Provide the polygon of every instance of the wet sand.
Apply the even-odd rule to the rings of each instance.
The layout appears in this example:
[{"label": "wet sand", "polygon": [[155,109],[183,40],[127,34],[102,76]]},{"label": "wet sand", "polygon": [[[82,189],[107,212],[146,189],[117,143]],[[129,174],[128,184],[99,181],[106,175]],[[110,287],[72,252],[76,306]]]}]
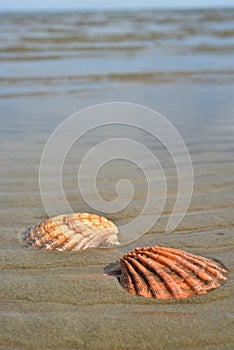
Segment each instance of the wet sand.
[{"label": "wet sand", "polygon": [[[205,13],[190,12],[190,24],[192,18],[199,33],[192,38],[198,40],[211,31],[211,23],[215,25],[212,32],[219,31],[215,38],[216,51],[194,53],[187,41],[174,42],[174,56],[160,67],[162,56],[155,54],[154,62],[147,60],[146,38],[138,38],[144,50],[131,53],[133,65],[129,66],[129,51],[105,51],[100,59],[100,51],[88,52],[93,61],[88,59],[82,71],[79,64],[84,64],[81,57],[70,67],[70,58],[66,57],[55,66],[49,57],[38,64],[38,71],[34,70],[35,57],[23,56],[17,52],[10,60],[1,58],[6,84],[2,84],[0,93],[2,154],[1,152],[1,191],[0,218],[1,226],[0,271],[0,349],[194,349],[216,350],[233,348],[234,237],[233,233],[234,219],[234,127],[233,76],[230,72],[230,55],[232,35],[224,38],[229,50],[222,51],[220,37],[233,12]],[[194,192],[187,214],[176,230],[169,234],[165,233],[165,228],[176,198],[177,190],[177,178],[175,168],[166,151],[147,134],[119,128],[108,130],[100,134],[91,133],[72,148],[65,163],[63,183],[66,195],[74,211],[93,211],[82,199],[77,187],[77,168],[82,152],[109,135],[132,137],[148,146],[158,157],[165,170],[168,188],[167,201],[161,217],[152,229],[133,243],[114,249],[97,249],[76,253],[65,253],[38,251],[25,249],[20,239],[20,231],[46,218],[39,191],[38,174],[41,153],[50,134],[65,118],[83,107],[97,103],[121,100],[142,104],[155,109],[171,121],[184,139],[191,155],[194,169]],[[218,261],[228,269],[228,281],[216,290],[205,295],[185,300],[167,301],[151,300],[127,294],[121,287],[116,278],[105,276],[104,271],[126,252],[138,246],[155,244],[168,246],[189,251]],[[145,177],[130,164],[119,161],[112,164],[102,171],[99,183],[101,192],[105,198],[113,199],[114,185],[118,178],[128,178],[134,185],[135,192],[132,203],[124,211],[107,216],[118,225],[135,217],[141,209],[146,195]],[[158,18],[161,24],[181,23],[182,13],[167,13]],[[16,18],[14,24],[22,29],[35,23],[43,28],[40,17],[36,21],[33,15],[27,19]],[[114,31],[120,28],[119,20],[113,15],[98,18],[106,32],[111,23],[115,23]],[[126,13],[125,23],[145,23],[152,15],[148,13],[129,18]],[[157,49],[167,57],[175,37],[170,37],[166,47]],[[86,17],[86,26],[92,29],[93,16]],[[188,71],[195,70],[197,74],[187,73],[181,67],[187,62]],[[57,213],[63,213],[63,206],[56,202]],[[143,75],[142,67],[149,73],[154,66],[154,74]],[[73,70],[76,78],[72,81],[67,77]],[[71,52],[67,48],[59,54],[65,56]],[[12,23],[5,28],[8,38]],[[115,41],[122,45],[123,40],[118,36]],[[131,37],[132,44],[136,45],[135,39]],[[84,55],[82,50],[75,54]],[[105,65],[112,60],[112,66]],[[92,74],[92,80],[85,72]],[[80,79],[84,74],[85,83]],[[95,81],[93,74],[99,78]]]}]

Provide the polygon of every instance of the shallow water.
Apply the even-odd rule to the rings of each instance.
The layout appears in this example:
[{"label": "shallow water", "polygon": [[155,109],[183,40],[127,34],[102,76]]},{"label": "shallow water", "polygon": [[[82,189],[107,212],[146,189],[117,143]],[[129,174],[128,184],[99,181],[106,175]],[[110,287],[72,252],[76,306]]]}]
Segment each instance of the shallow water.
[{"label": "shallow water", "polygon": [[[233,265],[234,240],[233,235],[234,175],[234,69],[233,65],[234,37],[234,10],[204,11],[177,11],[109,13],[0,14],[0,94],[2,151],[1,156],[1,202],[0,206],[1,240],[0,256],[1,260],[0,343],[1,349],[153,349],[233,349]],[[64,165],[63,182],[65,192],[71,206],[75,211],[94,211],[82,199],[77,187],[77,167],[83,155],[94,145],[113,136],[132,138],[144,144],[157,156],[165,171],[168,189],[166,205],[158,222],[142,237],[126,246],[109,250],[97,249],[76,253],[63,253],[25,250],[21,242],[19,232],[47,217],[40,195],[38,177],[40,159],[45,144],[52,131],[68,116],[84,107],[109,101],[123,101],[142,104],[155,109],[173,123],[185,141],[192,159],[194,170],[194,190],[192,200],[185,218],[174,232],[166,234],[164,230],[176,199],[177,189],[177,173],[167,151],[147,133],[118,126],[88,133],[85,138],[71,148]],[[155,244],[174,247],[209,257],[222,263],[229,271],[229,280],[220,288],[206,295],[189,299],[166,302],[145,299],[128,294],[122,289],[115,278],[105,276],[103,272],[126,252],[138,246]],[[132,202],[124,211],[108,215],[117,225],[138,215],[146,198],[147,187],[144,176],[131,164],[118,160],[103,168],[96,182],[104,198],[111,200],[115,197],[115,183],[123,177],[132,181],[135,191]],[[57,213],[63,213],[63,203],[55,202]]]}]

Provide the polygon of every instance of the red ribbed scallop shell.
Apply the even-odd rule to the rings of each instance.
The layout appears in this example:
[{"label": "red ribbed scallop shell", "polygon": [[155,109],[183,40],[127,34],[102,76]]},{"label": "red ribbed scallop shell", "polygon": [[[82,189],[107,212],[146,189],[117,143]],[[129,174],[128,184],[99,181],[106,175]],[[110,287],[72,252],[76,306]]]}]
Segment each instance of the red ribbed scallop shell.
[{"label": "red ribbed scallop shell", "polygon": [[133,251],[128,253],[121,258],[118,273],[116,268],[110,271],[109,275],[118,274],[119,281],[126,291],[132,294],[143,296],[147,298],[166,299],[186,298],[207,293],[207,292],[220,286],[220,282],[228,279],[223,274],[228,272],[211,260],[189,253],[176,249],[157,246],[151,247],[137,248]]},{"label": "red ribbed scallop shell", "polygon": [[72,213],[74,214],[61,215],[47,220],[29,229],[23,234],[23,238],[26,242],[26,247],[42,248],[48,250],[68,251],[69,250],[77,251],[100,246],[115,246],[119,245],[118,238],[118,229],[112,222],[105,218],[94,214],[82,213]]}]

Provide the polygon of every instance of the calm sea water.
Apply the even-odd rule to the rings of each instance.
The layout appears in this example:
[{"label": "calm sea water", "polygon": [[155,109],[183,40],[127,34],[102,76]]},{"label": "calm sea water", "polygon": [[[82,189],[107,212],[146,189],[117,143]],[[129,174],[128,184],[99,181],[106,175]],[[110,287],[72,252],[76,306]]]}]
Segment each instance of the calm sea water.
[{"label": "calm sea water", "polygon": [[168,11],[95,13],[58,13],[0,14],[0,37],[1,83],[0,98],[6,98],[71,93],[100,92],[104,90],[114,89],[118,84],[142,82],[156,84],[163,83],[167,84],[200,83],[208,82],[212,84],[233,84],[233,63],[234,37],[233,10],[213,10],[172,12]]},{"label": "calm sea water", "polygon": [[[1,260],[0,285],[0,349],[154,349],[229,349],[233,348],[233,289],[234,163],[234,9],[219,10],[181,11],[27,13],[0,13],[0,137],[2,150],[0,156],[1,177],[0,182],[1,199],[0,208],[1,238],[0,256]],[[185,141],[192,159],[194,170],[194,190],[192,200],[186,216],[175,232],[166,235],[165,228],[176,199],[177,189],[177,176],[175,167],[167,151],[147,133],[118,126],[88,133],[80,143],[72,146],[64,164],[63,183],[66,196],[73,209],[78,211],[93,211],[82,199],[77,186],[77,169],[83,155],[94,145],[112,136],[132,138],[148,147],[158,158],[166,173],[168,194],[165,208],[157,224],[145,235],[129,245],[106,251],[95,250],[74,254],[61,254],[27,250],[22,246],[18,232],[47,217],[40,195],[39,182],[39,167],[41,155],[48,138],[55,128],[70,115],[84,107],[111,101],[132,102],[154,108],[172,122]],[[119,259],[121,255],[137,246],[154,244],[164,245],[187,250],[219,261],[229,269],[229,281],[212,293],[185,301],[161,302],[128,295],[114,279],[103,276],[104,269]],[[119,160],[102,168],[97,183],[104,198],[110,201],[116,197],[115,184],[122,176],[133,183],[135,192],[132,203],[124,210],[108,216],[118,225],[138,215],[146,198],[147,188],[143,174],[133,165]],[[49,190],[59,214],[63,212],[63,204],[56,201],[56,194]],[[145,120],[145,128],[153,127]],[[54,181],[48,178],[48,184]]]}]

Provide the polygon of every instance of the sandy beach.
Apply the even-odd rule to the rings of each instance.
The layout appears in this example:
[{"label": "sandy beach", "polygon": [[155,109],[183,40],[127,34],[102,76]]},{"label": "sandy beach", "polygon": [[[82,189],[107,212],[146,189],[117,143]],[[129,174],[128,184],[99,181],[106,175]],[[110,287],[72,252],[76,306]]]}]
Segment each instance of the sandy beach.
[{"label": "sandy beach", "polygon": [[[0,64],[1,155],[0,159],[1,173],[0,185],[1,189],[0,217],[1,229],[0,266],[0,349],[106,349],[233,350],[234,240],[234,99],[233,45],[234,41],[233,10],[199,11],[175,11],[112,13],[37,13],[1,15]],[[165,233],[166,225],[176,199],[178,183],[176,169],[167,151],[149,135],[142,131],[132,130],[119,126],[88,134],[72,146],[64,164],[63,183],[65,194],[74,211],[96,212],[85,203],[77,187],[77,166],[90,147],[112,135],[131,138],[143,143],[157,156],[165,171],[168,191],[166,203],[158,222],[144,235],[133,242],[114,249],[94,249],[81,252],[64,253],[25,249],[21,239],[21,231],[47,218],[40,195],[39,180],[39,165],[42,152],[49,136],[64,119],[81,109],[95,104],[113,101],[123,101],[145,105],[160,112],[175,126],[187,145],[194,167],[194,191],[187,214],[174,232]],[[205,295],[183,300],[165,301],[147,299],[126,293],[115,278],[106,276],[104,271],[125,253],[136,247],[156,244],[177,248],[213,259],[228,269],[228,280],[219,288]],[[124,177],[132,182],[135,191],[132,202],[124,211],[107,215],[118,226],[139,214],[146,197],[145,177],[134,165],[118,160],[103,168],[97,183],[104,198],[113,200],[115,182]],[[55,203],[58,214],[64,213],[63,203]]]}]

